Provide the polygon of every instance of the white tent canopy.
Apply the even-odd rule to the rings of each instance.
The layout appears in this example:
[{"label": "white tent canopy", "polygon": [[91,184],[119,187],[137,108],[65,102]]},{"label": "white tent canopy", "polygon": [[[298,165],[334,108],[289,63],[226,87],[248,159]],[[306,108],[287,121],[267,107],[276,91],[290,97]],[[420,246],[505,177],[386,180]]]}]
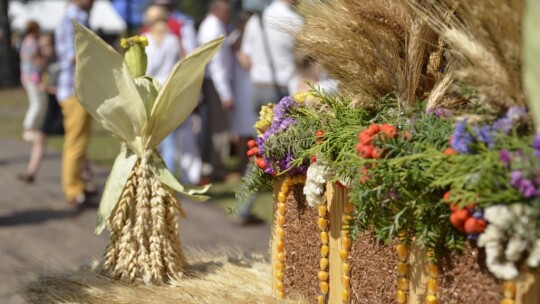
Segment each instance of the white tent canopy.
[{"label": "white tent canopy", "polygon": [[[53,31],[61,20],[64,10],[68,4],[68,0],[41,0],[39,1],[28,1],[26,5],[19,1],[10,1],[9,14],[11,21],[13,31],[24,32],[27,21],[32,20],[37,21],[43,31]],[[96,0],[90,14],[90,26],[94,31],[101,30],[107,34],[122,34],[126,29],[126,24],[123,19],[119,16],[110,2],[103,0]]]}]

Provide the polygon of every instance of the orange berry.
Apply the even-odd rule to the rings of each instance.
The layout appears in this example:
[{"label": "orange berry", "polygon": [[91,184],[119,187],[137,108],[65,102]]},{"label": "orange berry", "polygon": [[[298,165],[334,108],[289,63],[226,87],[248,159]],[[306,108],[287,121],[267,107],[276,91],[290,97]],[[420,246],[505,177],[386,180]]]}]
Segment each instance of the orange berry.
[{"label": "orange berry", "polygon": [[249,148],[253,148],[257,146],[257,144],[255,140],[249,140],[247,143],[247,144]]},{"label": "orange berry", "polygon": [[456,150],[455,150],[452,148],[448,148],[446,149],[445,149],[443,153],[444,153],[444,155],[448,156],[452,156],[456,154]]}]

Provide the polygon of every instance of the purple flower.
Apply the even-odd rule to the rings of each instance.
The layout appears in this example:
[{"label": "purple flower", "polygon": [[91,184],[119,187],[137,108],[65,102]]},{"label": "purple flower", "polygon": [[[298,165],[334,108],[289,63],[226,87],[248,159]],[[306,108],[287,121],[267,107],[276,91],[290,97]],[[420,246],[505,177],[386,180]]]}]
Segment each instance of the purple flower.
[{"label": "purple flower", "polygon": [[483,219],[483,212],[478,210],[475,210],[473,213],[473,217],[476,219]]},{"label": "purple flower", "polygon": [[493,148],[494,144],[494,139],[489,126],[487,125],[482,126],[484,127],[475,127],[474,130],[476,137],[476,139],[480,142],[485,143],[489,148]]},{"label": "purple flower", "polygon": [[521,171],[515,170],[517,171],[512,171],[510,174],[510,182],[512,186],[517,187],[519,183],[520,180],[522,179],[523,175]]},{"label": "purple flower", "polygon": [[518,184],[518,188],[525,198],[530,198],[538,194],[537,190],[533,184],[531,180],[524,178],[520,180]]},{"label": "purple flower", "polygon": [[509,108],[505,116],[499,119],[494,122],[492,127],[494,131],[503,132],[501,133],[509,134],[511,131],[515,123],[516,123],[524,118],[526,114],[526,108],[514,106]]},{"label": "purple flower", "polygon": [[523,177],[523,173],[521,171],[515,170],[517,171],[512,171],[510,174],[510,181],[511,185],[519,190],[525,198],[530,198],[539,194],[539,193],[535,186],[531,180]]},{"label": "purple flower", "polygon": [[460,153],[465,154],[470,153],[469,146],[473,141],[473,136],[468,132],[467,127],[467,120],[465,119],[456,124],[454,132],[453,137],[450,143],[453,149]]},{"label": "purple flower", "polygon": [[534,138],[532,142],[532,147],[533,147],[535,151],[534,152],[536,156],[540,156],[540,133],[537,133]]},{"label": "purple flower", "polygon": [[288,127],[296,122],[294,118],[290,117],[286,118],[285,118],[281,123],[279,127],[279,131],[286,131]]},{"label": "purple flower", "polygon": [[433,111],[436,116],[440,118],[443,117],[449,117],[451,116],[451,112],[447,109],[443,108],[437,108]]},{"label": "purple flower", "polygon": [[505,149],[501,149],[499,153],[500,161],[506,166],[508,166],[509,165],[511,160],[511,156],[509,151]]}]

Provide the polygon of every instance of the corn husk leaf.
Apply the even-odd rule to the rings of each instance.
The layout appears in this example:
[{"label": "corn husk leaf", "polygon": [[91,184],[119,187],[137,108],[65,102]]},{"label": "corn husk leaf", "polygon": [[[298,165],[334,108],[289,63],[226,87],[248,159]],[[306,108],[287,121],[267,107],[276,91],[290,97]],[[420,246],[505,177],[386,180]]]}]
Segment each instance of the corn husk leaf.
[{"label": "corn husk leaf", "polygon": [[527,98],[526,99],[537,130],[540,126],[540,44],[540,36],[538,31],[540,28],[540,2],[537,0],[527,0],[526,5],[523,27],[524,59],[523,70],[524,68],[524,85]]},{"label": "corn husk leaf", "polygon": [[158,180],[170,188],[176,191],[182,195],[192,200],[201,202],[209,199],[209,197],[201,194],[205,193],[209,189],[211,185],[207,185],[202,187],[187,188],[182,185],[178,181],[167,168],[164,162],[157,152],[154,151],[151,157],[151,161],[149,163],[151,171],[154,173]]},{"label": "corn husk leaf", "polygon": [[152,149],[156,146],[185,120],[186,117],[190,115],[198,103],[205,67],[219,49],[224,41],[224,37],[220,37],[198,48],[175,66],[159,93],[152,109],[150,117],[144,130],[144,144],[147,149]]},{"label": "corn husk leaf", "polygon": [[126,144],[122,144],[120,152],[116,158],[113,166],[105,186],[98,211],[97,216],[97,224],[95,230],[95,234],[100,234],[105,227],[111,213],[116,206],[120,198],[130,174],[138,159],[138,155],[134,154],[132,150],[128,148]]},{"label": "corn husk leaf", "polygon": [[130,72],[124,60],[116,51],[88,29],[73,21],[75,34],[76,56],[76,74],[75,87],[76,93],[83,107],[105,128],[127,143],[139,156],[143,153],[140,137],[147,117],[144,105]]}]

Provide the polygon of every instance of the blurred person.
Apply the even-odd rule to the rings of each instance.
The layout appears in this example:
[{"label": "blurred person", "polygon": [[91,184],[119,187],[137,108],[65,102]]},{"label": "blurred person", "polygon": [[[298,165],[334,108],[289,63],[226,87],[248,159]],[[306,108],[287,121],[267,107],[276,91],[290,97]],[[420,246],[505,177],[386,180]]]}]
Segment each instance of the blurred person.
[{"label": "blurred person", "polygon": [[275,0],[259,15],[254,15],[247,21],[242,43],[240,61],[245,68],[249,69],[253,87],[252,94],[253,111],[257,116],[262,106],[270,102],[276,103],[284,96],[288,95],[288,84],[294,74],[294,32],[298,30],[304,22],[294,9],[295,0]]},{"label": "blurred person", "polygon": [[[226,172],[224,164],[229,155],[229,136],[228,132],[229,124],[228,114],[235,104],[232,86],[233,55],[231,49],[227,44],[223,45],[210,62],[207,68],[202,87],[203,98],[202,111],[204,141],[202,146],[203,160],[210,165],[211,169],[209,175],[212,180],[219,181],[225,178]],[[230,4],[225,0],[213,0],[210,4],[209,11],[207,15],[200,25],[197,38],[200,45],[222,36],[227,36],[226,25],[230,17]]]},{"label": "blurred person", "polygon": [[23,123],[23,139],[27,141],[33,142],[37,140],[39,136],[39,130],[38,126],[43,112],[44,104],[44,94],[39,88],[41,74],[43,66],[43,59],[40,53],[39,46],[40,27],[36,21],[28,21],[20,48],[21,72],[21,82],[27,94],[29,105]]},{"label": "blurred person", "polygon": [[58,78],[59,66],[55,59],[53,38],[52,35],[41,35],[39,39],[39,49],[43,57],[44,65],[43,71],[41,75],[40,90],[46,97],[46,108],[40,132],[36,132],[36,138],[33,144],[28,164],[25,172],[18,175],[19,179],[28,183],[32,183],[41,164],[46,145],[46,139],[48,135],[62,135],[64,131],[62,114],[55,95],[56,91],[56,83]]},{"label": "blurred person", "polygon": [[[236,150],[239,156],[238,172],[242,173],[246,170],[249,159],[246,154],[248,149],[247,142],[256,135],[253,127],[257,119],[256,115],[252,109],[251,102],[252,87],[250,79],[249,71],[243,68],[238,60],[235,56],[233,70],[233,92],[236,103],[231,112],[231,132],[234,137],[235,135]],[[227,43],[231,46],[233,52],[236,56],[240,52],[243,34],[246,23],[252,14],[241,10],[238,14],[238,20],[235,30],[229,35]]]},{"label": "blurred person", "polygon": [[75,70],[75,57],[73,20],[89,28],[89,14],[95,0],[70,0],[70,1],[59,24],[55,30],[56,53],[60,68],[56,96],[59,102],[64,118],[64,128],[65,134],[62,158],[62,187],[67,203],[73,206],[81,207],[88,202],[87,196],[96,189],[87,189],[86,185],[88,183],[83,176],[83,171],[85,166],[86,150],[90,135],[91,117],[81,105],[74,92]]},{"label": "blurred person", "polygon": [[192,18],[176,8],[173,0],[154,0],[153,3],[158,5],[162,5],[168,12],[169,18],[175,20],[181,24],[180,34],[182,45],[186,55],[190,53],[198,47],[196,32],[193,19]]},{"label": "blurred person", "polygon": [[291,95],[301,92],[306,92],[310,91],[312,87],[316,89],[321,89],[325,91],[329,94],[334,94],[337,90],[337,84],[334,80],[330,79],[319,64],[313,58],[297,48],[296,47],[294,56],[295,62],[295,73],[289,83],[288,89]]},{"label": "blurred person", "polygon": [[[181,50],[178,37],[171,33],[167,23],[167,13],[163,7],[158,5],[151,5],[147,10],[145,14],[145,26],[149,29],[144,35],[148,38],[149,44],[146,49],[148,60],[147,74],[153,77],[162,84],[164,84],[172,70],[181,57]],[[173,131],[161,144],[162,156],[166,165],[171,172],[175,173],[177,154],[180,158],[181,180],[183,183],[198,184],[199,182],[202,163],[196,140],[196,136],[193,131],[195,120],[194,116],[189,116],[180,127]],[[181,144],[177,150],[177,143]]]},{"label": "blurred person", "polygon": [[[295,0],[275,0],[259,15],[255,14],[249,18],[245,27],[241,48],[236,55],[241,65],[250,72],[250,77],[252,85],[251,106],[252,113],[257,117],[262,106],[268,103],[276,103],[284,96],[288,95],[288,85],[295,73],[294,49],[295,40],[293,34],[303,25],[303,20],[294,10]],[[236,223],[243,226],[262,223],[263,221],[252,214],[252,210],[256,196],[252,196],[239,209]]]}]

